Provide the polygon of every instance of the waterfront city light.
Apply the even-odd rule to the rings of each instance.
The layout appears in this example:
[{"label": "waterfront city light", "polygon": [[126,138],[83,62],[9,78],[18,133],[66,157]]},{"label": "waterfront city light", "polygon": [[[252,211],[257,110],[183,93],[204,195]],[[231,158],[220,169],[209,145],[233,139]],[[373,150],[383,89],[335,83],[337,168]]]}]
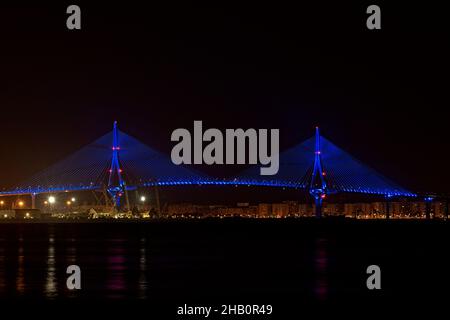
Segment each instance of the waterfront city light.
[{"label": "waterfront city light", "polygon": [[140,202],[145,202],[146,201],[146,197],[145,196],[141,196],[140,200],[142,201]]},{"label": "waterfront city light", "polygon": [[56,198],[54,196],[50,196],[48,199],[48,201],[50,204],[54,204],[56,202]]},{"label": "waterfront city light", "polygon": [[71,202],[75,202],[76,200],[76,198],[72,197],[71,200]]},{"label": "waterfront city light", "polygon": [[19,201],[18,203],[19,207],[23,207],[24,206],[24,202],[23,201]]}]

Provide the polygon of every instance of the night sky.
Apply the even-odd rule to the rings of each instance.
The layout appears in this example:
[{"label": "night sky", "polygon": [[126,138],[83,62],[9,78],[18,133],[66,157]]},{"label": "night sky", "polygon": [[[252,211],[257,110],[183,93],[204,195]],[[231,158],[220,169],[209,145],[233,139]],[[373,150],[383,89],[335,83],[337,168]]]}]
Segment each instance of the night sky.
[{"label": "night sky", "polygon": [[[170,135],[175,128],[192,128],[193,120],[203,120],[204,128],[280,128],[281,149],[295,145],[312,136],[314,125],[320,125],[323,135],[345,150],[399,184],[414,191],[450,192],[449,144],[449,27],[444,9],[428,3],[394,7],[382,4],[382,30],[370,31],[366,29],[366,8],[370,3],[327,4],[322,2],[314,6],[297,1],[297,5],[262,5],[194,6],[172,3],[166,6],[144,6],[130,1],[94,6],[86,1],[60,4],[0,7],[0,133],[1,139],[0,186],[11,186],[66,156],[111,130],[113,120],[118,120],[121,129],[157,149],[169,154],[172,146]],[[66,7],[71,4],[79,4],[82,11],[82,31],[69,31],[66,27]]]}]

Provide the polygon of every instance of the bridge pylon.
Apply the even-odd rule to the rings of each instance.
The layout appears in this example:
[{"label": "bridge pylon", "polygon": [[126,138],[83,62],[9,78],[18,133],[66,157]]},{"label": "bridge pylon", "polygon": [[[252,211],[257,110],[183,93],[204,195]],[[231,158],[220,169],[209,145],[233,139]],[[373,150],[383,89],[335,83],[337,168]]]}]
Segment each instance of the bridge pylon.
[{"label": "bridge pylon", "polygon": [[322,207],[323,201],[326,197],[327,193],[327,184],[325,178],[325,173],[323,170],[321,154],[320,136],[319,127],[316,127],[315,140],[315,148],[314,163],[313,170],[309,187],[309,192],[315,201],[315,215],[318,219],[322,217]]},{"label": "bridge pylon", "polygon": [[121,199],[125,192],[125,183],[123,179],[122,170],[120,165],[119,156],[120,147],[118,134],[117,121],[115,121],[113,125],[112,155],[111,164],[109,171],[109,176],[107,190],[111,196],[115,205],[116,209],[119,209],[121,204]]}]

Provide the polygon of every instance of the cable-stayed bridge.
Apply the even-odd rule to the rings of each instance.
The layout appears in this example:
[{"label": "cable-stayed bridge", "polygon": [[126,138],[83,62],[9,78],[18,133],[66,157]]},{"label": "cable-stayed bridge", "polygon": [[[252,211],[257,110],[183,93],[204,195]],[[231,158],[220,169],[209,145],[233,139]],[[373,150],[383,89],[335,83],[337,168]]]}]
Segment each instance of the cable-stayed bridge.
[{"label": "cable-stayed bridge", "polygon": [[105,135],[61,161],[38,173],[16,187],[0,192],[0,196],[27,195],[32,196],[32,206],[35,207],[35,196],[39,194],[89,190],[106,190],[116,207],[121,206],[121,200],[127,191],[142,187],[177,185],[240,185],[296,188],[308,191],[315,200],[317,217],[321,215],[322,200],[329,194],[340,193],[355,193],[380,195],[388,197],[398,196],[414,198],[415,194],[401,187],[359,161],[320,135],[318,127],[314,136],[300,144],[280,154],[280,165],[278,173],[273,176],[261,176],[258,167],[252,167],[241,174],[229,179],[216,179],[186,167],[173,164],[169,157],[151,148],[123,132],[119,131],[115,122],[112,132]]}]

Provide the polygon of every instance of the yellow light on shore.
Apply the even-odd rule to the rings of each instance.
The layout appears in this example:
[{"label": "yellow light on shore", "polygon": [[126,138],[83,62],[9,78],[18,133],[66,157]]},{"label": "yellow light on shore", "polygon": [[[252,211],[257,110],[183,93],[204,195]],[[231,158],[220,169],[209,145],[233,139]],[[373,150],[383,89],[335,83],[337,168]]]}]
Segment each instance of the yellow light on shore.
[{"label": "yellow light on shore", "polygon": [[71,200],[72,203],[76,201],[76,198],[72,197]]},{"label": "yellow light on shore", "polygon": [[48,199],[48,201],[50,204],[54,204],[56,202],[56,198],[54,196],[50,196]]},{"label": "yellow light on shore", "polygon": [[66,203],[69,207],[70,206],[72,202],[71,201],[67,201]]},{"label": "yellow light on shore", "polygon": [[146,201],[146,197],[145,196],[141,196],[140,198],[141,202],[145,202]]},{"label": "yellow light on shore", "polygon": [[4,201],[2,201],[4,200],[0,201],[0,205],[4,205]]},{"label": "yellow light on shore", "polygon": [[19,201],[18,203],[19,207],[23,207],[24,206],[24,202],[23,201]]}]

